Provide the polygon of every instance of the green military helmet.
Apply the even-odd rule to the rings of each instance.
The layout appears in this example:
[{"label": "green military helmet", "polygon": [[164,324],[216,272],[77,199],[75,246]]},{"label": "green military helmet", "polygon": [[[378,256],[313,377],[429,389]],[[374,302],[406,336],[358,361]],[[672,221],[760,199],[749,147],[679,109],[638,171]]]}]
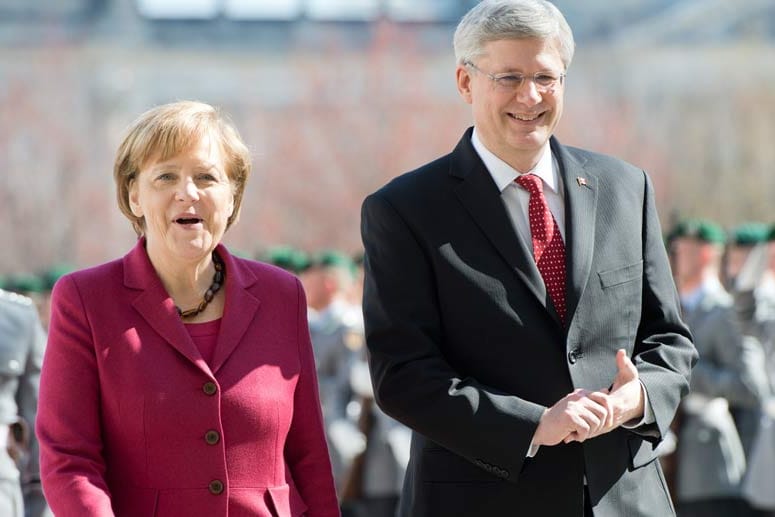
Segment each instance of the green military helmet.
[{"label": "green military helmet", "polygon": [[281,245],[268,248],[265,252],[260,255],[260,260],[297,274],[303,271],[309,267],[310,259],[306,253],[290,246]]},{"label": "green military helmet", "polygon": [[345,269],[354,275],[356,271],[356,266],[353,260],[347,255],[338,251],[329,249],[330,250],[324,250],[316,254],[311,261],[311,267],[338,268]]},{"label": "green military helmet", "polygon": [[766,241],[771,242],[775,241],[775,222],[770,228]]},{"label": "green military helmet", "polygon": [[683,237],[696,239],[703,242],[715,244],[724,244],[726,241],[726,235],[723,229],[717,224],[711,221],[704,219],[685,219],[676,224],[667,235],[667,241],[670,242],[677,238]]},{"label": "green military helmet", "polygon": [[30,273],[14,273],[7,276],[5,282],[4,290],[15,292],[20,294],[41,293],[45,291],[45,283],[42,277],[38,275]]},{"label": "green military helmet", "polygon": [[767,224],[759,222],[746,222],[732,228],[729,232],[728,244],[738,246],[754,246],[761,243],[766,242],[770,228]]}]

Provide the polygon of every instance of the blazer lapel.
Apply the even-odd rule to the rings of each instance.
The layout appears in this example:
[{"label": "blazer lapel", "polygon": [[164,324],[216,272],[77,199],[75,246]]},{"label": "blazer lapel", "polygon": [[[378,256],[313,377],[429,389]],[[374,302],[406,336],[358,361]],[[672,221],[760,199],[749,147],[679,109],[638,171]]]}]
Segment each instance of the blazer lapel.
[{"label": "blazer lapel", "polygon": [[[533,258],[531,249],[513,227],[498,190],[489,173],[470,142],[471,129],[465,133],[452,155],[450,174],[464,180],[456,187],[455,192],[460,201],[479,227],[502,257],[522,280],[544,308],[550,306],[546,288]],[[552,308],[551,313],[556,314]]]},{"label": "blazer lapel", "polygon": [[217,344],[212,361],[211,369],[215,374],[222,367],[242,339],[249,326],[255,317],[261,302],[252,294],[247,289],[258,281],[253,273],[232,256],[228,252],[223,245],[219,245],[216,251],[223,258],[226,269],[226,297],[222,322]]},{"label": "blazer lapel", "polygon": [[209,369],[185,328],[178,315],[173,301],[164,288],[147,255],[145,248],[145,239],[141,238],[133,249],[124,258],[124,283],[129,288],[141,291],[132,305],[153,329],[178,352],[201,369],[209,373]]},{"label": "blazer lapel", "polygon": [[556,139],[552,137],[551,142],[552,151],[558,162],[564,189],[565,209],[567,285],[566,289],[567,319],[567,327],[571,323],[591,270],[595,233],[598,192],[598,179],[592,171],[585,169],[584,164],[569,153]]}]

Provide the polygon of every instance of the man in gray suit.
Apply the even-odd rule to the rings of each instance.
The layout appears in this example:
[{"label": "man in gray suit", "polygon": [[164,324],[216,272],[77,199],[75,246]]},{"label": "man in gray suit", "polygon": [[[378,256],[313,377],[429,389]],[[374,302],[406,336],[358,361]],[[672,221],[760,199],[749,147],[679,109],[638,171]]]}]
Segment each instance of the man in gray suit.
[{"label": "man in gray suit", "polygon": [[573,35],[561,13],[549,2],[541,0],[482,1],[461,20],[454,37],[457,88],[464,101],[471,104],[474,123],[451,153],[397,178],[364,200],[362,211],[362,236],[365,247],[364,317],[375,400],[387,413],[413,430],[411,453],[400,506],[400,516],[433,517],[514,515],[666,517],[674,513],[655,449],[665,435],[689,383],[690,370],[697,357],[688,330],[682,322],[648,176],[640,169],[614,158],[563,145],[552,135],[561,117],[566,80],[574,49]]},{"label": "man in gray suit", "polygon": [[[677,484],[678,514],[682,517],[708,517],[739,516],[746,508],[741,494],[742,482],[746,467],[745,449],[750,447],[755,428],[750,425],[758,421],[759,409],[766,387],[762,368],[762,356],[758,341],[743,339],[731,297],[723,288],[719,277],[725,236],[721,228],[711,222],[702,220],[681,221],[670,233],[669,239],[674,259],[674,272],[686,322],[692,332],[700,358],[693,372],[690,393],[683,402],[683,417],[678,439],[678,461]],[[747,429],[741,438],[740,429]]]},{"label": "man in gray suit", "polygon": [[45,337],[36,308],[30,298],[0,289],[0,516],[18,517],[27,516],[49,515],[40,485],[37,441],[32,430],[37,408],[39,375],[45,344]]}]

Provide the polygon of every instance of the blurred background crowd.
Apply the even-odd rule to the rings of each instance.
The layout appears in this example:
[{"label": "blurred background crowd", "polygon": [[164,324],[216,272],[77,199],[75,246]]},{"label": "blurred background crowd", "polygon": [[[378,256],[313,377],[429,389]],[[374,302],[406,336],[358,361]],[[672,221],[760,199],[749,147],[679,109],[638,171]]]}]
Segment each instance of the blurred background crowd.
[{"label": "blurred background crowd", "polygon": [[[29,427],[34,415],[34,389],[47,319],[47,295],[59,275],[124,254],[133,244],[134,234],[116,207],[111,171],[114,151],[128,122],[151,106],[178,99],[198,99],[221,107],[230,114],[254,154],[254,175],[247,187],[240,222],[227,233],[225,243],[239,254],[273,263],[299,275],[306,289],[324,413],[340,499],[348,515],[392,515],[409,453],[409,432],[374,407],[365,359],[360,301],[362,261],[358,231],[360,203],[365,195],[395,176],[450,150],[471,120],[455,89],[451,38],[456,22],[477,0],[0,0],[0,241],[5,244],[0,255],[0,423],[9,429],[22,477],[12,465],[0,464],[0,487],[23,482],[29,504],[26,512],[43,512]],[[775,67],[770,63],[775,41],[775,4],[770,0],[734,3],[723,0],[555,0],[575,32],[579,48],[567,78],[565,114],[557,135],[562,142],[619,156],[646,169],[653,180],[679,294],[700,355],[691,389],[663,455],[675,499],[689,501],[727,501],[752,514],[775,512],[775,235],[772,201],[775,190]],[[33,307],[39,309],[39,322],[29,318]]]}]

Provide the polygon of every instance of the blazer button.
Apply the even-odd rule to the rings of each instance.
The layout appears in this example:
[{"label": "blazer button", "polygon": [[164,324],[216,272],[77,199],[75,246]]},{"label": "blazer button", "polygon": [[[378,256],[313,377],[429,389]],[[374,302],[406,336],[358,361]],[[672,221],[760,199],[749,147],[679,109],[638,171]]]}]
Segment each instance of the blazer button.
[{"label": "blazer button", "polygon": [[217,391],[217,387],[215,383],[209,381],[203,384],[202,389],[203,391],[206,395],[210,396],[214,395]]},{"label": "blazer button", "polygon": [[221,494],[224,490],[224,485],[222,481],[218,480],[214,480],[209,483],[208,488],[211,494],[217,495]]},{"label": "blazer button", "polygon": [[568,355],[568,360],[571,364],[575,364],[580,356],[581,356],[579,348],[575,348],[569,352]]},{"label": "blazer button", "polygon": [[205,439],[206,443],[210,445],[214,445],[218,443],[220,438],[220,436],[218,432],[214,430],[210,430],[205,433]]}]

